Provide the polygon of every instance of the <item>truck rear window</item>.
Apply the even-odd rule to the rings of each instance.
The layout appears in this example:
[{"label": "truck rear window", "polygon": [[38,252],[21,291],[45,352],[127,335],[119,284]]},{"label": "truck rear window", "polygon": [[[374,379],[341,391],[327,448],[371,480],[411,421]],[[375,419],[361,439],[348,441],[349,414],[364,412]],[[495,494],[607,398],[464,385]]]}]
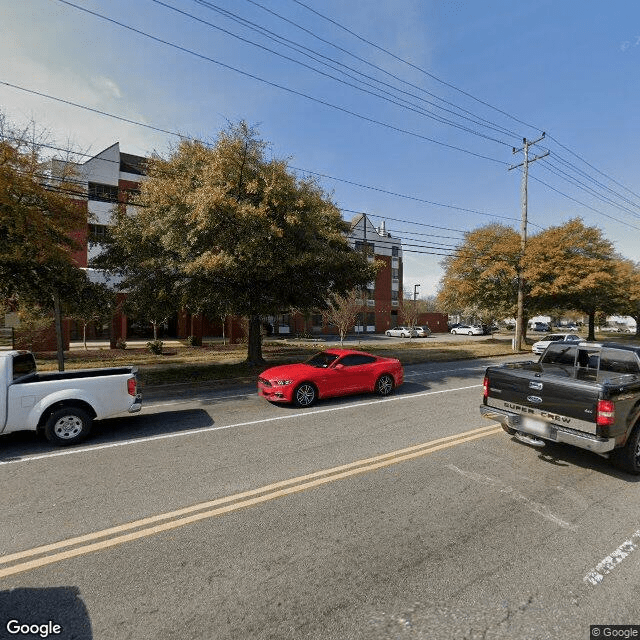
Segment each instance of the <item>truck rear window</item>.
[{"label": "truck rear window", "polygon": [[32,354],[27,353],[23,354],[20,354],[13,356],[13,380],[36,372],[36,365],[35,360]]},{"label": "truck rear window", "polygon": [[613,349],[605,349],[602,350],[600,361],[600,371],[605,371],[624,374],[636,374],[640,373],[640,364],[634,351],[628,351]]},{"label": "truck rear window", "polygon": [[545,364],[552,364],[573,367],[576,359],[577,347],[569,345],[557,343],[551,343],[545,352],[541,362]]}]

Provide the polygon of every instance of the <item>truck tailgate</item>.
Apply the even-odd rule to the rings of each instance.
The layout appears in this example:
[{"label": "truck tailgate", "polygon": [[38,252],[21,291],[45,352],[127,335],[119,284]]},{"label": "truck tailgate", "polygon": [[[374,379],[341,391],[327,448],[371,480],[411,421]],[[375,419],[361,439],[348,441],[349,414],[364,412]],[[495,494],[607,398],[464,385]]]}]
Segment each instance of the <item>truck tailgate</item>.
[{"label": "truck tailgate", "polygon": [[536,422],[553,423],[568,428],[595,435],[596,431],[596,418],[600,387],[594,380],[592,384],[583,380],[577,381],[569,374],[558,369],[556,375],[550,375],[546,370],[544,380],[533,369],[517,368],[507,367],[492,367],[487,370],[488,386],[487,406],[493,407],[521,415],[524,423],[535,429]]}]

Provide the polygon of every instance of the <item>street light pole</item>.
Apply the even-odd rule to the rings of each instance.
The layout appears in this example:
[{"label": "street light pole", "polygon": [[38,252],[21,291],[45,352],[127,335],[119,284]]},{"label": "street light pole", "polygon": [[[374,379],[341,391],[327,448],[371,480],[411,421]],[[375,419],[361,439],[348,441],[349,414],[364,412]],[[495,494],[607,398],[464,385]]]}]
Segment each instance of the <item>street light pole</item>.
[{"label": "street light pole", "polygon": [[413,295],[414,303],[417,299],[417,289],[422,285],[418,284],[415,284],[414,287],[414,297]]}]

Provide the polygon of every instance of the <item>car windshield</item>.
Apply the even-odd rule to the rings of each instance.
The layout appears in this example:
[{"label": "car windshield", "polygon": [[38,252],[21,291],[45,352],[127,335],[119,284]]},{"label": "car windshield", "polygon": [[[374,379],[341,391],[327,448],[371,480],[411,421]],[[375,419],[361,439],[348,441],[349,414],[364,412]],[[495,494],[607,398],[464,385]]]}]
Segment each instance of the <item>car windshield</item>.
[{"label": "car windshield", "polygon": [[563,336],[556,334],[551,334],[546,336],[540,341],[549,341],[549,342],[561,340],[563,339]]},{"label": "car windshield", "polygon": [[308,365],[319,368],[326,368],[330,366],[338,357],[338,355],[326,352],[319,352],[306,361]]}]

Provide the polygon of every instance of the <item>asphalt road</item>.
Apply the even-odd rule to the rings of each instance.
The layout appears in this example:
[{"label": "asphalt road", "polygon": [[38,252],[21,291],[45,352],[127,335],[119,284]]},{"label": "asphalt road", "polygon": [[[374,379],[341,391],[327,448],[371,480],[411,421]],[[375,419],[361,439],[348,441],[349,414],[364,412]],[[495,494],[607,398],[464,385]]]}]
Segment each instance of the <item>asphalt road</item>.
[{"label": "asphalt road", "polygon": [[[8,435],[0,443],[0,638],[193,639],[450,639],[588,639],[590,624],[640,624],[640,517],[637,478],[618,472],[598,456],[558,445],[538,450],[519,443],[479,416],[483,361],[407,366],[405,385],[392,397],[359,396],[322,402],[307,410],[269,405],[248,388],[217,390],[176,388],[147,394],[142,414],[97,424],[91,441],[71,449],[55,449],[28,433]],[[22,625],[47,624],[46,634],[11,632]]]}]

